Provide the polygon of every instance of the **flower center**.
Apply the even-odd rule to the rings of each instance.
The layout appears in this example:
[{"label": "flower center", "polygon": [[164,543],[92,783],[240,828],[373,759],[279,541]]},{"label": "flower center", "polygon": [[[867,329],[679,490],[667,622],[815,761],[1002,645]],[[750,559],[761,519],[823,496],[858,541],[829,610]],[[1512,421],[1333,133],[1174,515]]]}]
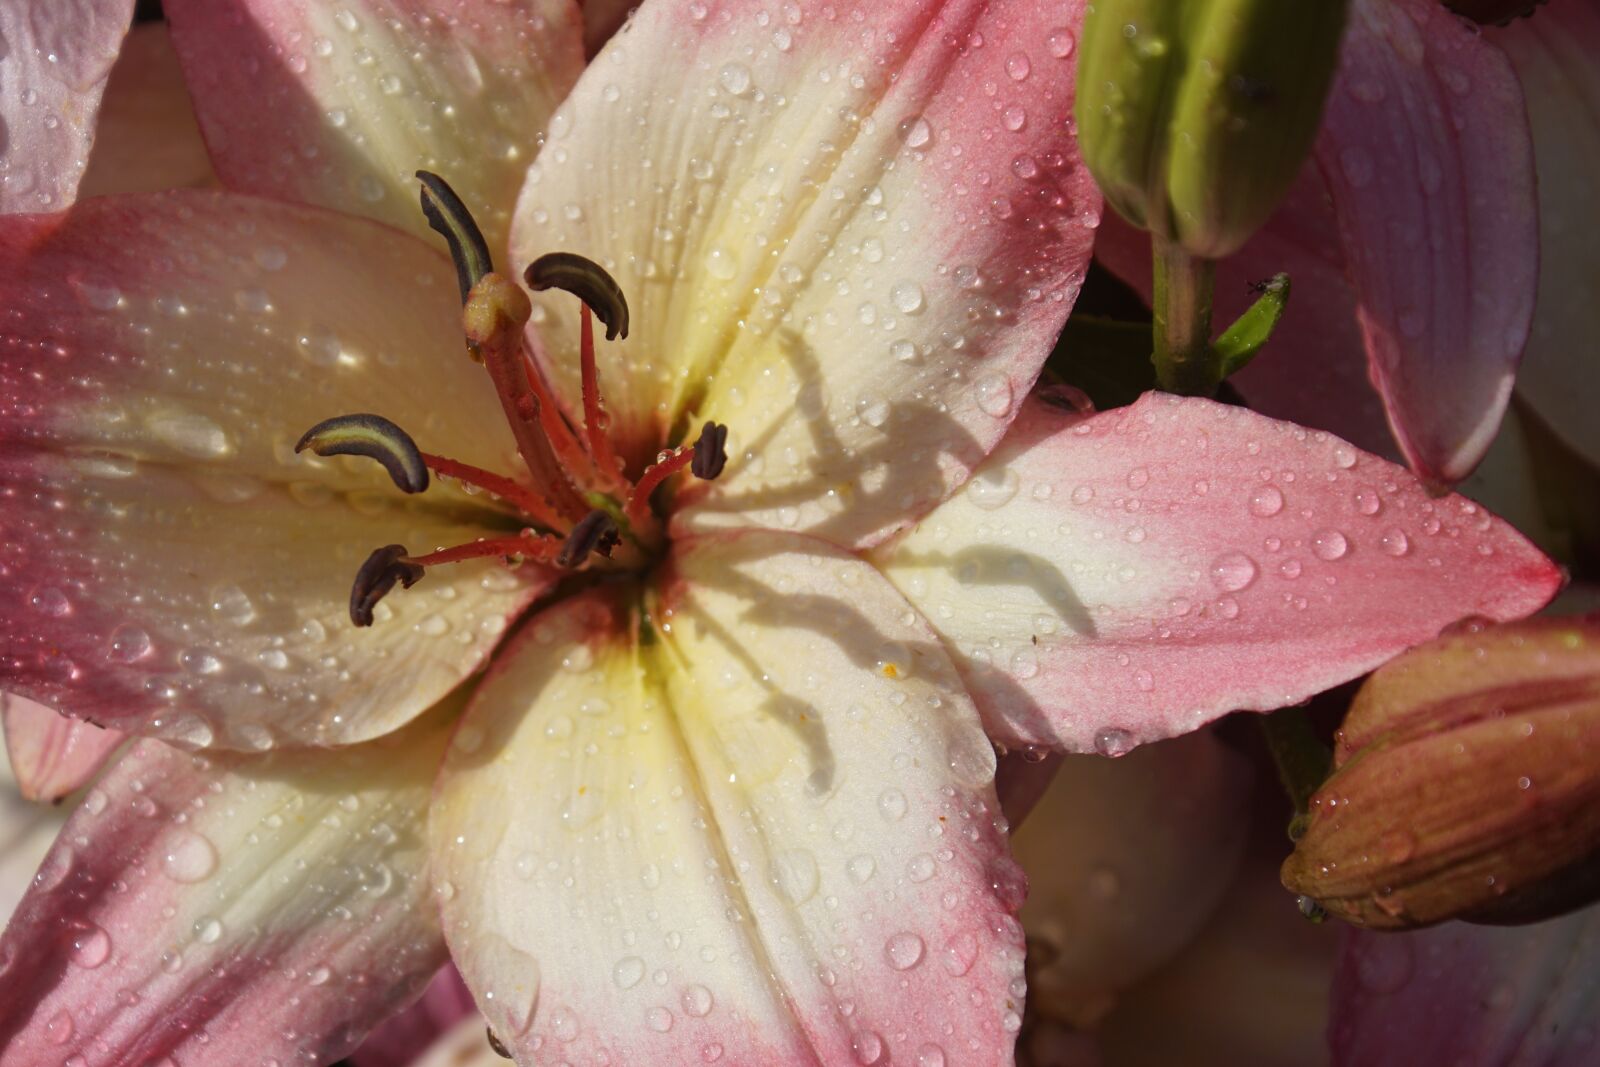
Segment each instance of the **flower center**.
[{"label": "flower center", "polygon": [[523,522],[522,531],[415,555],[398,543],[375,549],[357,572],[351,592],[350,615],[356,626],[371,626],[374,606],[398,583],[409,589],[430,567],[478,558],[500,557],[513,567],[538,560],[571,570],[639,570],[661,556],[666,545],[664,514],[673,478],[686,470],[699,479],[715,479],[725,466],[727,427],[707,422],[694,443],[663,451],[635,478],[630,478],[608,435],[609,420],[599,382],[593,321],[598,316],[609,340],[628,336],[628,307],[620,287],[598,264],[572,253],[543,255],[527,267],[524,278],[530,289],[563,289],[581,300],[582,429],[570,423],[524,343],[532,305],[522,287],[495,272],[482,234],[455,192],[438,176],[421,171],[422,208],[431,226],[448,241],[463,300],[463,323],[467,353],[488,371],[528,475],[526,482],[421,450],[407,432],[379,414],[350,414],[327,419],[308,430],[295,447],[321,456],[358,455],[377,460],[402,492],[419,493],[428,489],[430,471],[490,494],[512,508]]}]

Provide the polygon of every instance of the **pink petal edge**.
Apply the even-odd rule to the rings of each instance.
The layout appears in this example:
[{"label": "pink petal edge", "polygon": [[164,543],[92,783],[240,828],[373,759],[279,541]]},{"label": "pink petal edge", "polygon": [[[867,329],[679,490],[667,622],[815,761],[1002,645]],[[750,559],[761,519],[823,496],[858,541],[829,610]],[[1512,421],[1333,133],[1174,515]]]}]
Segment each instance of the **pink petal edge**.
[{"label": "pink petal edge", "polygon": [[0,722],[3,726],[7,753],[22,796],[27,799],[55,803],[91,781],[126,737],[122,733],[70,718],[33,701],[11,694],[0,693]]},{"label": "pink petal edge", "polygon": [[1358,0],[1352,9],[1337,82],[1330,95],[1315,153],[1334,203],[1374,383],[1382,393],[1396,437],[1413,468],[1428,481],[1449,485],[1467,476],[1494,438],[1530,328],[1538,279],[1538,210],[1531,139],[1520,85],[1506,56],[1435,0]]}]

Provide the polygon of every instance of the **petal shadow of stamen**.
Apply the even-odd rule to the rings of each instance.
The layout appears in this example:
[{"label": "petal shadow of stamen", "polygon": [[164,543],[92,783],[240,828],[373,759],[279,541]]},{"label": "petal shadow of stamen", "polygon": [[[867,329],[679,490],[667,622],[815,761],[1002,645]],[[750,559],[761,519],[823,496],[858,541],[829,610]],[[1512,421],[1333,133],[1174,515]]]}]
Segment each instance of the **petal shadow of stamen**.
[{"label": "petal shadow of stamen", "polygon": [[807,782],[814,794],[821,796],[831,792],[836,768],[836,763],[822,715],[814,705],[783,691],[767,680],[768,673],[751,653],[729,630],[703,610],[689,604],[685,610],[696,626],[718,643],[736,660],[767,694],[759,707],[790,730],[807,752],[811,767]]},{"label": "petal shadow of stamen", "polygon": [[[829,412],[840,407],[827,393],[825,372],[813,349],[794,330],[782,329],[775,341],[801,388],[795,404],[778,415],[740,448],[746,454],[763,455],[770,451],[784,426],[800,418],[812,445],[806,476],[788,484],[718,494],[699,505],[710,511],[766,510],[818,501],[833,491],[851,494],[842,513],[807,528],[809,534],[846,540],[855,520],[850,513],[884,499],[892,502],[897,512],[909,491],[930,487],[946,487],[926,500],[928,507],[948,491],[951,464],[940,463],[946,457],[970,471],[982,460],[987,450],[962,423],[929,403],[900,401],[890,402],[877,441],[853,447],[840,440]],[[914,427],[916,442],[910,447],[902,431]]]},{"label": "petal shadow of stamen", "polygon": [[1086,606],[1074,591],[1060,567],[1046,557],[997,546],[975,545],[953,553],[935,552],[894,552],[892,556],[897,566],[945,569],[960,585],[988,587],[1016,586],[1030,589],[1078,636],[1092,639],[1098,636],[1097,628]]}]

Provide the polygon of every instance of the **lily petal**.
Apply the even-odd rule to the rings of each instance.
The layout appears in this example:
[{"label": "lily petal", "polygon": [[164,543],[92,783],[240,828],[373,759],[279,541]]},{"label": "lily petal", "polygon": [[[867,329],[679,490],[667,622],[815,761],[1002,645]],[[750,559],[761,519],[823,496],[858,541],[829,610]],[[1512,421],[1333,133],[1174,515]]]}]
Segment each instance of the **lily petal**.
[{"label": "lily petal", "polygon": [[1445,1062],[1466,1067],[1498,1067],[1503,1064],[1537,1063],[1549,1067],[1577,1067],[1594,1063],[1600,1042],[1594,1022],[1600,1007],[1600,968],[1594,964],[1600,949],[1600,908],[1592,907],[1559,919],[1530,926],[1501,928],[1449,923],[1432,929],[1402,934],[1347,931],[1334,982],[1330,1035],[1335,1067],[1383,1062]]},{"label": "lily petal", "polygon": [[159,22],[135,26],[126,39],[111,73],[98,119],[94,144],[80,191],[82,197],[142,192],[211,184],[216,181],[196,121],[194,113],[167,27]]},{"label": "lily petal", "polygon": [[366,1038],[358,1049],[349,1056],[349,1062],[356,1067],[418,1067],[417,1050],[437,1046],[466,1048],[468,1043],[452,1039],[463,1021],[471,1020],[476,1039],[488,1051],[484,1035],[484,1023],[475,1006],[471,994],[454,965],[446,965],[435,976],[417,1002],[386,1020]]},{"label": "lily petal", "polygon": [[996,740],[1116,755],[1139,743],[1184,733],[1235,709],[1265,710],[1285,706],[1356,676],[1467,614],[1507,620],[1532,613],[1552,597],[1562,581],[1558,569],[1515,531],[1465,498],[1432,499],[1409,473],[1332,437],[1205,400],[1148,394],[1133,406],[1087,417],[1035,398],[979,476],[901,541],[877,554],[886,574],[940,630]]},{"label": "lily petal", "polygon": [[[690,527],[763,525],[818,533],[847,546],[879,539],[949,493],[998,440],[1032,382],[1078,291],[1101,204],[1069,134],[1079,1],[848,3],[799,0],[769,15],[749,0],[649,0],[605,47],[556,118],[518,204],[512,247],[519,263],[553,247],[583,252],[612,271],[631,301],[633,335],[604,352],[613,422],[635,464],[704,417],[730,425],[729,467],[687,521]],[[573,300],[538,295],[547,369],[569,398],[578,394],[578,315]],[[642,57],[674,56],[666,67]]]},{"label": "lily petal", "polygon": [[336,5],[300,0],[167,0],[165,7],[216,171],[230,189],[338,208],[429,237],[417,204],[416,169],[442,173],[474,212],[496,255],[502,253],[512,202],[551,111],[572,86],[583,66],[582,20],[572,0],[350,0]]},{"label": "lily petal", "polygon": [[291,450],[302,431],[327,416],[364,409],[384,413],[439,453],[503,471],[515,450],[486,377],[463,353],[453,273],[446,259],[384,226],[314,210],[222,194],[186,193],[88,201],[64,217],[12,217],[0,222],[0,291],[7,321],[0,345],[0,603],[0,664],[7,688],[73,715],[199,745],[255,748],[286,738],[321,745],[359,740],[394,728],[436,701],[476,668],[508,620],[549,580],[482,560],[443,568],[417,590],[381,606],[393,616],[357,631],[346,615],[351,580],[371,549],[400,541],[419,553],[506,528],[505,515],[444,485],[403,502],[377,464],[298,457]]},{"label": "lily petal", "polygon": [[447,938],[496,1035],[523,1058],[541,1046],[574,1061],[677,1064],[709,1062],[830,1065],[908,1063],[1008,1064],[1021,1010],[1021,872],[1009,859],[992,787],[993,753],[934,633],[869,565],[813,539],[755,533],[679,544],[651,635],[630,641],[626,611],[595,593],[537,617],[482,686],[444,765],[431,822]]},{"label": "lily petal", "polygon": [[95,118],[109,73],[132,17],[134,0],[76,0],[70,3],[36,3],[31,0],[5,0],[0,5],[0,214],[61,210],[72,204],[89,158],[95,130]]},{"label": "lily petal", "polygon": [[1118,993],[1158,970],[1198,934],[1221,903],[1239,868],[1249,825],[1247,806],[1254,774],[1248,762],[1203,730],[1142,749],[1122,761],[1070,754],[1029,821],[1012,837],[1018,860],[1029,873],[1030,894],[1021,914],[1030,942],[1031,1010],[1088,1029],[1113,1005]]},{"label": "lily petal", "polygon": [[125,738],[123,734],[66,717],[47,707],[11,694],[0,693],[0,722],[3,726],[7,753],[18,788],[24,799],[54,803],[91,781]]},{"label": "lily petal", "polygon": [[1527,355],[1518,379],[1519,389],[1559,434],[1595,464],[1600,464],[1600,424],[1592,416],[1600,400],[1600,370],[1594,351],[1595,338],[1600,336],[1600,303],[1594,299],[1594,279],[1600,276],[1600,245],[1590,238],[1588,220],[1592,218],[1592,188],[1586,177],[1600,171],[1600,29],[1600,9],[1581,0],[1557,0],[1540,9],[1537,18],[1520,20],[1503,30],[1489,31],[1486,39],[1503,48],[1512,61],[1526,98],[1538,170],[1540,258],[1539,297]]},{"label": "lily petal", "polygon": [[333,753],[297,752],[291,756],[191,755],[150,740],[139,742],[89,794],[57,840],[0,944],[0,1063],[7,1067],[55,1064],[78,1048],[112,1063],[205,1062],[328,1062],[352,1048],[371,1025],[418,994],[445,959],[434,910],[427,906],[426,849],[420,834],[431,779],[447,735],[445,715],[436,715],[389,739]]},{"label": "lily petal", "polygon": [[1528,334],[1536,293],[1539,247],[1532,144],[1517,75],[1504,55],[1441,4],[1428,0],[1358,0],[1353,6],[1335,83],[1315,151],[1338,215],[1347,270],[1359,301],[1358,314],[1374,382],[1383,396],[1395,435],[1412,468],[1429,481],[1453,484],[1472,470],[1494,438]]},{"label": "lily petal", "polygon": [[7,760],[0,754],[0,916],[9,917],[31,884],[34,873],[50,848],[67,814],[58,807],[35,804],[20,797]]}]

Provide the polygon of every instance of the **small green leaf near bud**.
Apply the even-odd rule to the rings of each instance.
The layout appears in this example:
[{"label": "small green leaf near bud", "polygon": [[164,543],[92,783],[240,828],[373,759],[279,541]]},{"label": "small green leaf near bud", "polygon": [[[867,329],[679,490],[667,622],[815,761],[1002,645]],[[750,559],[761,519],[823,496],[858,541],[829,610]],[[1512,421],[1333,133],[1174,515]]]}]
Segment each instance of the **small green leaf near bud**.
[{"label": "small green leaf near bud", "polygon": [[1223,377],[1230,376],[1248,365],[1270,338],[1287,305],[1291,287],[1289,275],[1281,273],[1258,286],[1260,296],[1247,310],[1212,343]]}]

